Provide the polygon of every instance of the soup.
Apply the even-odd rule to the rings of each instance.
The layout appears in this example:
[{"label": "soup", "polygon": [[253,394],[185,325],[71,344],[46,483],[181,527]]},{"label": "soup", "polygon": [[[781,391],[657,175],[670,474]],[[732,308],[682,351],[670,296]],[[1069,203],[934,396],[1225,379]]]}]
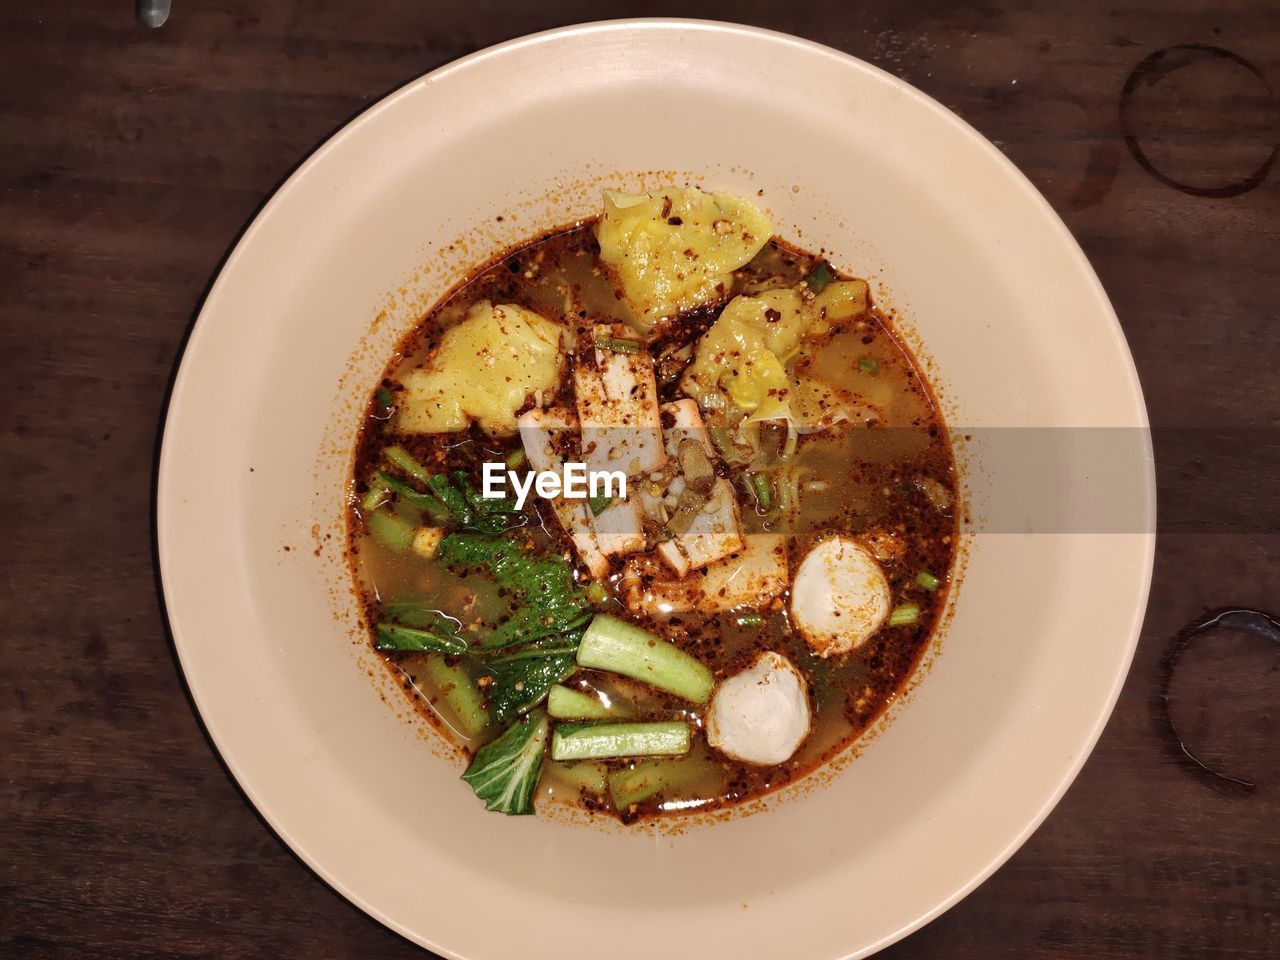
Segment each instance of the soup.
[{"label": "soup", "polygon": [[840,275],[826,260],[783,241],[753,203],[731,196],[675,187],[640,195],[607,194],[603,214],[516,247],[454,291],[404,339],[371,397],[354,457],[349,518],[351,560],[374,643],[411,696],[470,760],[463,778],[490,810],[521,815],[556,797],[623,820],[732,806],[797,780],[846,749],[903,688],[939,619],[953,567],[957,510],[955,474],[947,432],[920,370],[861,280]]}]

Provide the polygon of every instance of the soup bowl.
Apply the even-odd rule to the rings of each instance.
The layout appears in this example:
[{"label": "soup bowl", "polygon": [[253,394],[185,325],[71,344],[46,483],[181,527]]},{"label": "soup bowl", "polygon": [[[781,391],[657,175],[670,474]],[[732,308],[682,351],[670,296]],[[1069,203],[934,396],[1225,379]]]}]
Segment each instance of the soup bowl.
[{"label": "soup bowl", "polygon": [[[162,577],[173,637],[195,704],[229,769],[273,829],[328,883],[389,927],[445,956],[478,960],[574,956],[589,943],[617,960],[655,956],[848,957],[865,955],[924,924],[989,876],[1046,816],[1085,760],[1117,697],[1139,632],[1152,564],[1154,492],[1144,405],[1130,356],[1103,290],[1069,233],[1038,193],[995,148],[939,105],[882,71],[814,43],[742,26],[651,19],[584,25],[524,38],[475,54],[414,81],[363,113],[306,161],[265,207],[230,256],[203,305],[172,393],[160,467],[157,523]],[[547,817],[488,815],[458,778],[462,767],[369,650],[344,553],[348,469],[365,402],[398,340],[442,294],[513,242],[597,212],[601,189],[654,187],[684,181],[753,197],[779,231],[869,280],[927,369],[953,433],[967,507],[959,587],[951,593],[946,623],[906,695],[831,769],[733,815],[690,817],[628,827],[552,806]]]}]

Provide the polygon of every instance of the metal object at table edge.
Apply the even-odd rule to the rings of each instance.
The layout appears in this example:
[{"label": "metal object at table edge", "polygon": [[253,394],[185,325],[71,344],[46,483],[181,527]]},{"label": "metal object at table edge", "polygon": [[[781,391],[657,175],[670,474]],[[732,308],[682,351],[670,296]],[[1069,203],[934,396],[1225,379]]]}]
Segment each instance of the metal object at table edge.
[{"label": "metal object at table edge", "polygon": [[143,25],[150,28],[157,28],[163,26],[170,16],[171,8],[171,0],[136,0],[135,13],[136,19]]}]

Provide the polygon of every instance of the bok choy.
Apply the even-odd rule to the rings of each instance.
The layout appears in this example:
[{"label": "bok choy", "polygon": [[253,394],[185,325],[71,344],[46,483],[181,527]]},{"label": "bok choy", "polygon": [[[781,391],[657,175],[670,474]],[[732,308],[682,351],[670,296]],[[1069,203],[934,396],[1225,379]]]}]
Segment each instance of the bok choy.
[{"label": "bok choy", "polygon": [[533,799],[544,761],[550,725],[544,712],[535,711],[511,724],[502,734],[479,750],[462,776],[489,810],[511,815],[525,815],[534,813]]}]

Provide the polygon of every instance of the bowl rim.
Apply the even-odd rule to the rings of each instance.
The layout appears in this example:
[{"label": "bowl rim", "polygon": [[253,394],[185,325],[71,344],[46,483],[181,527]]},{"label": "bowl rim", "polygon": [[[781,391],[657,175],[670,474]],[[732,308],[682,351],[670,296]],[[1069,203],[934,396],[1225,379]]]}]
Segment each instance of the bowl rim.
[{"label": "bowl rim", "polygon": [[176,500],[170,478],[177,454],[169,438],[183,411],[192,365],[224,286],[265,225],[287,201],[289,194],[322,158],[427,81],[439,80],[519,49],[568,38],[620,31],[681,29],[708,31],[730,37],[762,38],[800,48],[808,54],[832,58],[877,77],[900,94],[926,107],[935,117],[958,128],[1002,167],[1010,183],[1027,194],[1076,260],[1110,323],[1110,331],[1127,365],[1128,383],[1141,431],[1146,468],[1141,486],[1147,514],[1140,576],[1121,669],[1117,669],[1105,702],[1051,793],[1010,841],[974,870],[968,881],[918,916],[873,943],[857,946],[847,956],[866,956],[897,942],[940,916],[982,884],[1022,846],[1058,804],[1093,751],[1113,711],[1131,667],[1145,617],[1154,568],[1156,504],[1154,460],[1148,413],[1137,368],[1115,311],[1095,271],[1064,221],[1022,171],[979,131],[940,102],[882,68],[830,46],[776,30],[734,22],[700,18],[640,17],[580,22],[519,36],[465,55],[410,78],[376,100],[319,142],[274,188],[217,267],[217,275],[200,301],[167,396],[156,476],[154,518],[162,606],[184,682],[201,725],[234,782],[266,824],[309,869],[356,907],[411,942],[455,960],[467,958],[391,917],[344,882],[291,834],[285,817],[265,801],[243,773],[208,709],[210,694],[201,690],[185,651],[184,631],[172,598],[176,574],[166,547],[176,524],[168,507]]}]

